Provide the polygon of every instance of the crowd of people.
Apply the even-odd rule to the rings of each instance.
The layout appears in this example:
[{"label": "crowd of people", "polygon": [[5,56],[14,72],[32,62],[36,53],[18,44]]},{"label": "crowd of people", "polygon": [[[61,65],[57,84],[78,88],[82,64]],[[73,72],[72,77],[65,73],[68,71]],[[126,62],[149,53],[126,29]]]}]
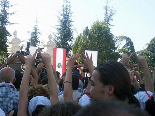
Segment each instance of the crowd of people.
[{"label": "crowd of people", "polygon": [[[129,56],[126,54],[122,54],[120,62],[111,61],[105,62],[100,64],[96,67],[93,66],[92,55],[89,57],[87,53],[85,54],[75,54],[68,59],[66,71],[62,75],[57,71],[53,68],[50,55],[46,53],[42,53],[38,48],[33,55],[29,55],[25,57],[23,54],[18,53],[12,54],[8,57],[7,61],[0,68],[0,116],[67,116],[122,116],[155,116],[154,84],[153,83],[145,57],[133,53]],[[13,63],[17,57],[20,60],[21,64],[25,64],[25,68],[23,72],[13,69],[8,65]],[[137,64],[129,64],[129,62],[132,57],[135,57],[137,61]],[[135,70],[134,66],[140,68],[143,74],[143,78],[142,79],[139,71]],[[34,68],[32,65],[35,60],[39,55],[39,61]],[[84,63],[78,63],[77,60],[80,56],[83,62]]]}]

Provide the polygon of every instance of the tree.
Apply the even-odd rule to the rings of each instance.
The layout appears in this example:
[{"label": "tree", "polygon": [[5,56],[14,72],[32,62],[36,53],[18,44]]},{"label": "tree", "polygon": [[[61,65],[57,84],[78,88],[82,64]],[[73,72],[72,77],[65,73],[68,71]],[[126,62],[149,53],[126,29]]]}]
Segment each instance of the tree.
[{"label": "tree", "polygon": [[38,23],[37,25],[38,22],[36,18],[35,25],[33,28],[33,31],[31,33],[30,44],[31,46],[35,46],[36,47],[40,42],[39,37],[40,33],[38,27]]},{"label": "tree", "polygon": [[105,12],[104,15],[104,20],[109,26],[113,26],[111,25],[111,21],[113,21],[113,17],[115,13],[115,9],[114,11],[113,9],[109,7],[109,0],[106,0],[106,5],[104,7]]},{"label": "tree", "polygon": [[7,36],[10,36],[10,33],[7,31],[6,26],[11,23],[8,21],[8,15],[11,13],[8,13],[8,10],[10,6],[9,1],[5,0],[1,0],[1,6],[0,21],[0,47],[1,45],[0,50],[0,55],[5,55],[3,54],[7,52]]},{"label": "tree", "polygon": [[58,16],[59,25],[57,25],[57,32],[55,36],[55,39],[54,39],[56,43],[56,46],[61,48],[65,48],[66,50],[66,56],[71,49],[72,49],[73,35],[72,22],[73,22],[71,18],[72,15],[71,10],[70,2],[68,0],[64,0],[62,13],[61,13],[59,18]]},{"label": "tree", "polygon": [[[113,38],[114,38],[113,34],[110,32],[110,28],[109,28],[108,24],[102,21],[96,21],[92,26],[90,30],[86,27],[82,34],[78,36],[78,37],[75,42],[73,46],[73,53],[81,53],[85,51],[85,50],[89,50],[98,51],[98,64],[100,64],[100,63],[112,60],[116,61],[119,57],[119,54],[116,52],[114,51],[116,50],[115,43]],[[75,50],[76,49],[78,50]]]},{"label": "tree", "polygon": [[9,1],[5,0],[1,0],[0,3],[1,8],[0,17],[0,52],[1,60],[4,60],[4,58],[7,52],[7,45],[8,47],[7,42],[7,37],[11,35],[10,34],[6,28],[7,25],[11,24],[8,20],[9,15],[11,15],[14,13],[9,13],[8,11],[11,6],[12,8],[12,5],[10,5]]},{"label": "tree", "polygon": [[146,59],[150,69],[152,70],[155,69],[155,37],[150,41],[151,42],[147,44],[147,48],[138,52],[139,54],[145,56]]},{"label": "tree", "polygon": [[[125,43],[119,50],[118,48],[118,52],[123,54],[127,53],[129,55],[134,52],[135,52],[135,50],[134,45],[132,41],[129,37],[125,36],[121,36],[117,37],[120,38],[116,41],[121,41],[121,42],[125,41]],[[131,64],[136,64],[137,62],[136,58],[135,57],[131,57],[130,61],[128,62]]]}]

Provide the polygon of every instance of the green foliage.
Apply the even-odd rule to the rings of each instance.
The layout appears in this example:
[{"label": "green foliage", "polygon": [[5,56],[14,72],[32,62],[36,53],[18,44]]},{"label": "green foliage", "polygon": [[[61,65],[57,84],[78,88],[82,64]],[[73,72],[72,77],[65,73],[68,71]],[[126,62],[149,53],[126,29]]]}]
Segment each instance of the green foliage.
[{"label": "green foliage", "polygon": [[110,22],[113,21],[113,17],[115,13],[115,9],[114,11],[113,9],[109,7],[109,0],[106,0],[106,5],[104,7],[105,12],[104,15],[104,21],[110,26],[112,26]]},{"label": "green foliage", "polygon": [[[122,48],[118,49],[119,53],[125,54],[126,53],[129,55],[134,52],[135,52],[134,45],[132,41],[129,37],[125,36],[120,36],[118,37],[121,42],[124,41],[125,41],[125,43]],[[136,64],[137,62],[137,61],[135,57],[131,57],[131,58],[129,62],[131,64]]]},{"label": "green foliage", "polygon": [[9,14],[10,15],[14,13],[9,13],[8,11],[11,6],[9,3],[9,1],[5,0],[1,0],[0,3],[1,8],[0,17],[0,56],[3,60],[6,55],[7,51],[7,45],[8,47],[7,42],[7,37],[11,35],[10,34],[7,30],[6,27],[8,24],[12,24],[8,21]]},{"label": "green foliage", "polygon": [[147,47],[147,48],[138,52],[139,54],[145,56],[146,59],[150,69],[153,69],[151,70],[155,69],[155,36],[150,42]]},{"label": "green foliage", "polygon": [[119,58],[119,54],[116,52],[114,51],[116,50],[115,43],[113,38],[113,34],[110,32],[110,28],[109,28],[108,24],[102,21],[96,21],[92,26],[90,30],[86,27],[83,32],[83,33],[78,36],[74,44],[73,43],[73,48],[72,50],[74,54],[77,53],[81,53],[85,51],[85,50],[89,50],[98,51],[98,64],[100,64],[100,63],[112,60],[116,60],[115,61]]},{"label": "green foliage", "polygon": [[70,4],[68,0],[65,0],[63,6],[63,10],[62,15],[61,13],[59,18],[58,16],[59,25],[57,25],[57,34],[55,35],[55,39],[54,39],[58,48],[65,48],[66,50],[66,56],[71,49],[72,49],[73,33],[72,26],[72,22],[73,22],[71,18],[72,14],[71,12],[71,8]]},{"label": "green foliage", "polygon": [[35,47],[40,43],[39,36],[40,34],[37,23],[37,19],[36,18],[36,23],[34,27],[32,33],[31,31],[31,36],[30,40],[31,46],[35,46]]}]

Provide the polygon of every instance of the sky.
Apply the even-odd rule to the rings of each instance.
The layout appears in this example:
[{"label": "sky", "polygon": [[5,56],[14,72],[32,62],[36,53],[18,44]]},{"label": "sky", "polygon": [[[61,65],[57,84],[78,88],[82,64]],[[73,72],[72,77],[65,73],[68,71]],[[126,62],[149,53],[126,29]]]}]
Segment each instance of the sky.
[{"label": "sky", "polygon": [[[110,0],[109,6],[115,10],[116,10],[116,12],[111,23],[113,26],[111,27],[111,31],[114,35],[115,36],[127,36],[133,41],[136,52],[137,51],[145,49],[147,47],[146,44],[150,42],[151,39],[155,37],[155,17],[154,13],[155,9],[155,0]],[[37,17],[38,23],[38,27],[41,33],[40,40],[45,42],[48,41],[48,36],[52,33],[56,32],[55,26],[58,24],[58,20],[57,16],[59,16],[59,12],[62,12],[62,8],[63,0],[10,0],[10,4],[14,6],[10,8],[10,12],[15,12],[15,14],[10,16],[9,17],[9,21],[16,24],[12,25],[9,25],[7,28],[8,30],[12,35],[15,30],[17,31],[17,37],[23,41],[23,43],[25,43],[29,40],[30,36],[30,32],[32,32]],[[105,1],[107,0],[70,0],[72,15],[74,34],[74,38],[76,38],[78,34],[82,33],[85,27],[87,26],[90,28],[95,21],[100,21],[104,20],[104,11]],[[9,38],[11,39],[14,37],[12,36]]]}]

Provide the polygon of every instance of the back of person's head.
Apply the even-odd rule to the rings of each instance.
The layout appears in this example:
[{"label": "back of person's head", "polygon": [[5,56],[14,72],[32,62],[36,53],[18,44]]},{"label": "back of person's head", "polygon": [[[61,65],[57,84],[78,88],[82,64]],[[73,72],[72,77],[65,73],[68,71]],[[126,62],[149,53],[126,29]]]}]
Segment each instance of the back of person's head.
[{"label": "back of person's head", "polygon": [[48,84],[48,79],[47,75],[44,75],[41,82],[42,82],[42,85]]},{"label": "back of person's head", "polygon": [[37,97],[33,97],[29,102],[28,108],[30,116],[38,116],[38,114],[42,111],[45,106],[50,106],[51,104],[50,100],[46,97],[44,96],[35,96]]},{"label": "back of person's head", "polygon": [[72,89],[74,90],[78,90],[79,84],[79,79],[76,75],[72,75]]},{"label": "back of person's head", "polygon": [[49,98],[50,94],[49,96],[49,91],[42,85],[35,85],[37,86],[33,86],[29,88],[28,93],[28,101],[30,101],[33,97],[38,96],[44,96],[48,98]]},{"label": "back of person's head", "polygon": [[39,76],[41,79],[46,75],[48,75],[46,73],[41,71],[39,75]]},{"label": "back of person's head", "polygon": [[155,116],[155,103],[153,95],[150,100],[149,98],[145,103],[145,109],[151,116]]},{"label": "back of person's head", "polygon": [[15,73],[13,69],[9,67],[4,67],[6,68],[2,68],[0,71],[0,82],[4,82],[5,81],[13,83],[15,79]]},{"label": "back of person's head", "polygon": [[15,74],[16,81],[13,83],[16,88],[19,89],[20,87],[20,86],[22,79],[23,75],[18,69],[17,71],[16,69]]},{"label": "back of person's head", "polygon": [[74,66],[73,70],[77,70],[77,67],[75,67],[79,65],[78,64],[76,61],[74,64],[75,68]]},{"label": "back of person's head", "polygon": [[61,72],[56,71],[57,78],[59,79],[60,73]]},{"label": "back of person's head", "polygon": [[46,107],[39,115],[40,116],[72,116],[78,112],[81,108],[82,107],[78,104],[74,102],[65,102],[63,103],[59,103],[55,104],[50,107]]},{"label": "back of person's head", "polygon": [[126,103],[117,101],[107,100],[92,100],[91,103],[83,108],[73,116],[148,116],[147,112],[139,108],[132,105],[130,105]]},{"label": "back of person's head", "polygon": [[110,62],[106,62],[101,64],[97,67],[94,69],[97,70],[99,73],[99,81],[104,85],[112,85],[114,87],[114,91],[113,93],[118,100],[120,101],[124,101],[128,100],[129,102],[127,103],[132,104],[137,104],[135,105],[140,106],[139,102],[133,95],[131,89],[131,84],[129,74],[125,67],[120,63],[119,62],[109,61]]}]

